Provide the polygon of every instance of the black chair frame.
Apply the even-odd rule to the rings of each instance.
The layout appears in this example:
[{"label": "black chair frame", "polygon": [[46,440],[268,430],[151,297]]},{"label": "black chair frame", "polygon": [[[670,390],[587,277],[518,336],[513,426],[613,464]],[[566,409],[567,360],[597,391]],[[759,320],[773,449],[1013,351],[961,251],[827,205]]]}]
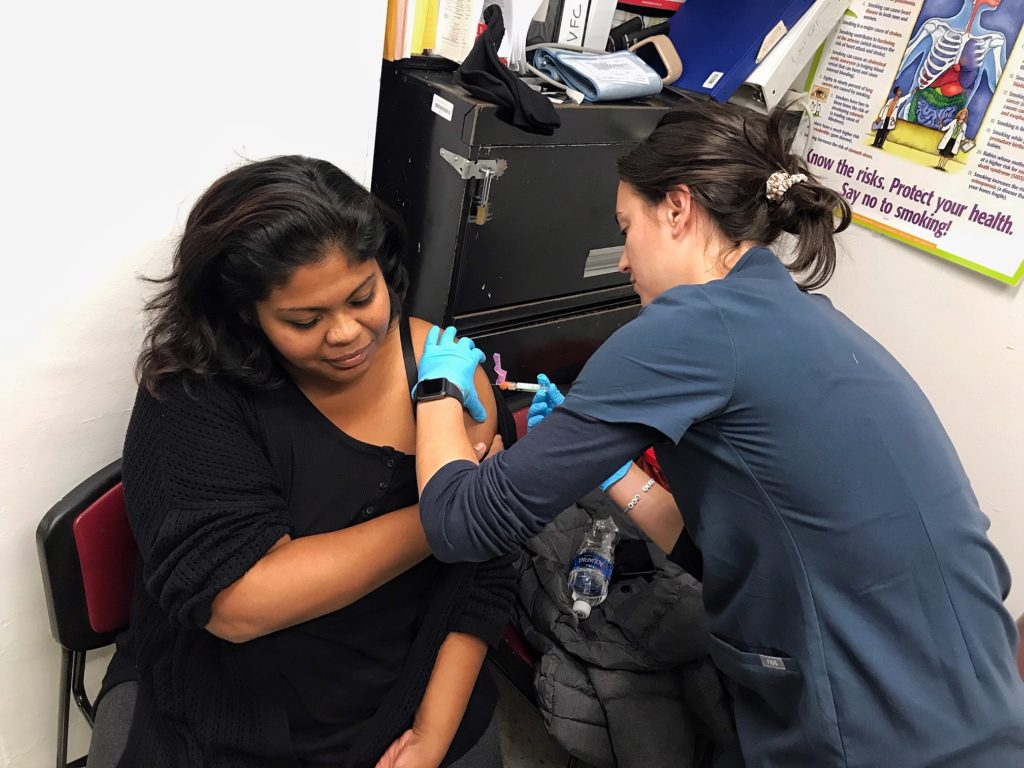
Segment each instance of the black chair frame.
[{"label": "black chair frame", "polygon": [[36,539],[52,636],[61,647],[60,686],[58,705],[57,768],[80,768],[86,765],[86,756],[68,762],[68,742],[70,726],[70,704],[72,699],[91,729],[94,723],[95,705],[86,691],[85,682],[86,655],[89,651],[111,645],[117,632],[98,633],[91,627],[86,606],[85,588],[73,530],[74,520],[102,496],[121,482],[121,461],[117,460],[83,481],[49,510],[37,527]]}]

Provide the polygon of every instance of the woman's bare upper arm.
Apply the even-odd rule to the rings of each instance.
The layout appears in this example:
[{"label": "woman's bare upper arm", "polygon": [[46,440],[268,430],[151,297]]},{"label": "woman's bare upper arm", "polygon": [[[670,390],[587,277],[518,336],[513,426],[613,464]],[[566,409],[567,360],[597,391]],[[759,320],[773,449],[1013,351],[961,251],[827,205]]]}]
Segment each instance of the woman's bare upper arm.
[{"label": "woman's bare upper arm", "polygon": [[[489,445],[497,431],[497,424],[496,405],[493,390],[487,377],[487,373],[483,366],[478,366],[474,379],[478,396],[487,414],[486,422],[476,422],[468,413],[464,414],[467,433],[472,443],[483,442]],[[416,361],[419,362],[427,335],[433,324],[416,317],[410,317],[410,330]]]}]

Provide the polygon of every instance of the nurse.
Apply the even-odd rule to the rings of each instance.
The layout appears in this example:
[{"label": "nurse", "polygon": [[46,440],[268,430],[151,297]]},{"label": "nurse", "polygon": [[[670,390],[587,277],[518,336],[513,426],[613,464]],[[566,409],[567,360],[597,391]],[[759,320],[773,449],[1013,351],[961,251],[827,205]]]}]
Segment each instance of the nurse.
[{"label": "nurse", "polygon": [[[816,182],[802,159],[786,150],[779,122],[711,102],[686,104],[666,116],[652,135],[621,160],[616,214],[626,239],[620,270],[629,275],[644,309],[595,353],[564,400],[551,386],[537,395],[530,435],[478,465],[461,413],[478,407],[471,377],[483,355],[469,339],[432,329],[419,365],[417,459],[421,517],[433,551],[441,560],[484,560],[516,548],[598,482],[663,549],[679,560],[690,537],[701,551],[710,652],[726,681],[747,766],[898,766],[1024,766],[1024,689],[1014,661],[1018,632],[1002,604],[1010,586],[1007,566],[986,535],[988,524],[943,425],[915,381],[885,349],[814,290],[826,284],[835,266],[834,234],[849,225],[850,209],[838,194]],[[672,493],[651,482],[630,460],[653,443]],[[796,236],[795,257],[785,264],[769,247],[784,231]]]}]

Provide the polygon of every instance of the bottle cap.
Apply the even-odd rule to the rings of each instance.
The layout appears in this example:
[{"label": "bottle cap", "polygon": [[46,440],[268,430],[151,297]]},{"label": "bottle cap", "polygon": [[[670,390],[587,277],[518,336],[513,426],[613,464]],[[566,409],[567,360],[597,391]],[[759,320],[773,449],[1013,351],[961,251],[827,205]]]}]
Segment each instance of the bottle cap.
[{"label": "bottle cap", "polygon": [[573,611],[579,619],[584,620],[590,616],[591,612],[591,605],[587,602],[583,600],[576,600],[572,607]]}]

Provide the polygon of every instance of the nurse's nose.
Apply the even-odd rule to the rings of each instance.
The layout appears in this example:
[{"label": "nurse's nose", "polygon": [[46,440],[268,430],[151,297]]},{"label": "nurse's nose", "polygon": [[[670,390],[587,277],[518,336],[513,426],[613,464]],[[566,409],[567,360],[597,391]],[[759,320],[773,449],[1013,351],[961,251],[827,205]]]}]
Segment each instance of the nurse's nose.
[{"label": "nurse's nose", "polygon": [[622,273],[626,273],[630,272],[629,261],[624,248],[618,264],[618,271]]}]

